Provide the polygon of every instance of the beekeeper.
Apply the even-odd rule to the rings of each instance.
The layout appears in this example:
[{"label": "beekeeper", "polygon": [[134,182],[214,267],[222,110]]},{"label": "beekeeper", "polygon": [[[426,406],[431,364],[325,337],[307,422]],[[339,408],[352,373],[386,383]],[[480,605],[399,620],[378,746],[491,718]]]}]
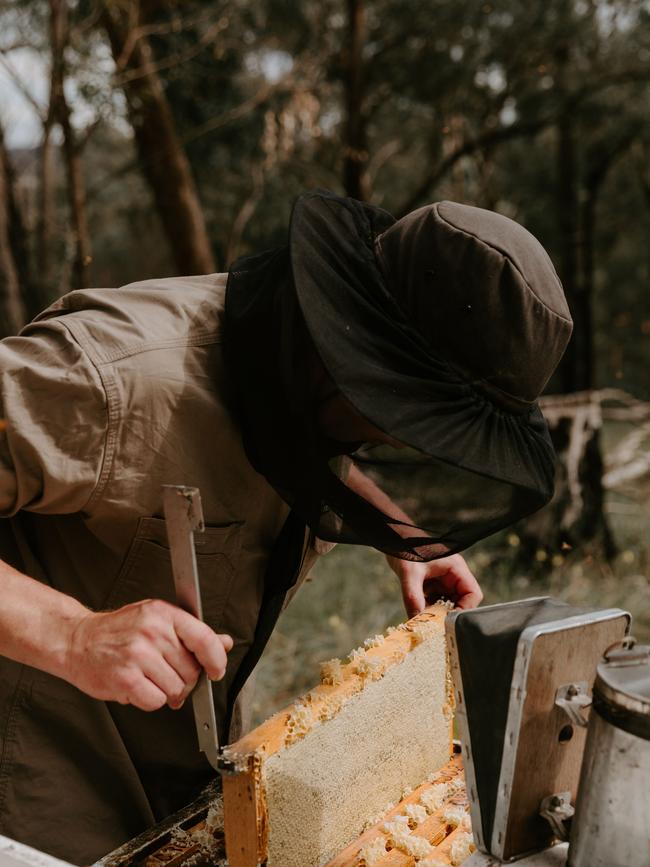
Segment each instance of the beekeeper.
[{"label": "beekeeper", "polygon": [[[246,682],[284,606],[318,556],[336,541],[372,546],[385,553],[399,579],[409,615],[440,594],[467,608],[478,604],[482,593],[458,551],[542,506],[552,495],[554,459],[546,425],[535,401],[563,353],[572,325],[558,278],[545,251],[523,227],[494,213],[445,201],[425,207],[396,222],[382,210],[319,190],[300,197],[294,207],[286,248],[241,260],[226,274],[145,281],[117,289],[75,291],[63,297],[0,347],[0,656],[0,832],[74,863],[91,862],[189,801],[214,774],[197,747],[191,702],[184,703],[202,666],[213,679],[221,741],[238,737],[247,721]],[[176,607],[162,507],[162,484],[199,486],[207,525],[196,545],[206,624]]]}]

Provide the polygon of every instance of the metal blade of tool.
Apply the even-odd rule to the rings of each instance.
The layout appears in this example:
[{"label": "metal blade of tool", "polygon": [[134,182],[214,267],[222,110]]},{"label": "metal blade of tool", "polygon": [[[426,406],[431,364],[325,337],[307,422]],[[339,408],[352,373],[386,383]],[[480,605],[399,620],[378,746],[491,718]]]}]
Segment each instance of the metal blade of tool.
[{"label": "metal blade of tool", "polygon": [[[194,541],[194,533],[204,531],[204,522],[199,489],[194,487],[163,485],[163,500],[165,517],[177,603],[182,608],[203,621],[201,595]],[[211,682],[203,669],[191,694],[199,747],[213,767],[217,768],[219,748]]]}]

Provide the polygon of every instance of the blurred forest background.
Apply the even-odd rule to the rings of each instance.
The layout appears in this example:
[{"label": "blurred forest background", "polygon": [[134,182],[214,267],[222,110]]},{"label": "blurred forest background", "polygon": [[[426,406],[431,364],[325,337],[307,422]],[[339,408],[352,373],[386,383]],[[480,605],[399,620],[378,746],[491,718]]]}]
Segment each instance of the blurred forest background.
[{"label": "blurred forest background", "polygon": [[[222,270],[243,253],[284,243],[293,198],[307,188],[324,187],[381,205],[398,217],[418,206],[445,198],[494,209],[525,224],[548,248],[564,284],[576,324],[572,344],[543,402],[559,454],[557,494],[551,505],[528,521],[477,546],[467,556],[490,601],[551,592],[573,601],[630,608],[641,636],[650,637],[650,301],[650,2],[646,0],[271,0],[0,0],[0,336],[11,335],[57,296],[83,286],[117,285],[154,276]],[[315,681],[317,660],[345,653],[366,636],[403,617],[397,583],[377,552],[341,546],[326,556],[281,621],[262,662],[259,716]]]}]

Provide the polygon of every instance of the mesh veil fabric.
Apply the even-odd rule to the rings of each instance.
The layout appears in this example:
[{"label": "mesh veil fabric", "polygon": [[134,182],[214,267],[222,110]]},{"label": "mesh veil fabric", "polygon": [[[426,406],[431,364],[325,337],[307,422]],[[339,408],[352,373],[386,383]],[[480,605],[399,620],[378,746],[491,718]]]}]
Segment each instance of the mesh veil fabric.
[{"label": "mesh veil fabric", "polygon": [[[233,406],[239,418],[248,458],[322,540],[363,544],[405,559],[426,561],[460,550],[546,504],[553,492],[554,456],[545,420],[534,401],[507,391],[464,369],[450,351],[438,353],[433,339],[412,320],[378,257],[377,242],[399,226],[385,211],[319,190],[301,197],[293,209],[288,247],[238,260],[230,271],[226,298],[224,349]],[[363,417],[402,445],[338,443],[324,436],[316,423],[317,401],[310,384],[305,360],[314,349],[339,391]],[[454,322],[440,322],[448,338]]]}]

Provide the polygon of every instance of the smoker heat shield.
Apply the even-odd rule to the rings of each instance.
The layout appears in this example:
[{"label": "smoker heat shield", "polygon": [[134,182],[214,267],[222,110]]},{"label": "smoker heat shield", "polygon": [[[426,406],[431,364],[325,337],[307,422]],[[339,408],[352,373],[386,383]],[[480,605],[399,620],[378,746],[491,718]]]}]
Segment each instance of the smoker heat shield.
[{"label": "smoker heat shield", "polygon": [[507,861],[553,844],[551,826],[539,815],[541,800],[555,794],[569,793],[574,803],[585,740],[583,717],[590,698],[597,665],[606,648],[629,631],[630,615],[619,609],[588,611],[545,596],[448,614],[446,628],[456,700],[456,716],[461,740],[474,835],[479,849]]}]

